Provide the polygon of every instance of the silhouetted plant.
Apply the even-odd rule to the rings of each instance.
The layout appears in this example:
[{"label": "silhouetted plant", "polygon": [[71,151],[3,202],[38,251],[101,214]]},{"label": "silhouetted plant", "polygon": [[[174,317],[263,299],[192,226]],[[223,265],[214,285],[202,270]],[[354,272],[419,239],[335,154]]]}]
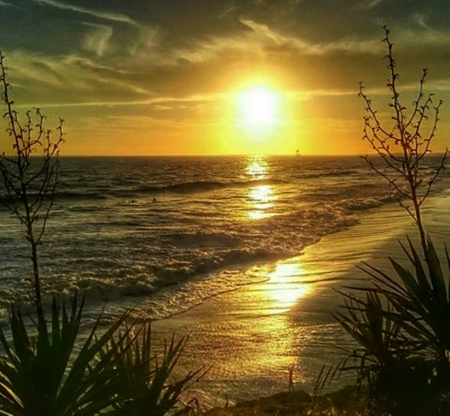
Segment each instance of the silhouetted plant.
[{"label": "silhouetted plant", "polygon": [[159,353],[155,351],[152,338],[151,323],[149,322],[141,326],[137,334],[127,329],[124,336],[119,333],[112,337],[102,350],[101,359],[115,351],[119,352],[117,359],[112,363],[112,367],[117,369],[123,375],[121,388],[122,394],[114,404],[114,410],[110,415],[119,416],[163,416],[169,412],[173,414],[184,413],[190,408],[190,404],[180,406],[180,396],[195,382],[199,381],[210,369],[205,367],[189,373],[181,378],[176,379],[173,373],[185,347],[188,337],[183,337],[176,341],[174,335],[169,343],[165,343],[163,351]]},{"label": "silhouetted plant", "polygon": [[12,341],[8,340],[4,332],[0,328],[0,344],[6,355],[0,359],[0,414],[10,416],[70,416],[77,415],[94,416],[109,408],[122,396],[124,374],[119,372],[112,364],[131,344],[123,345],[120,351],[116,348],[103,355],[101,361],[96,358],[127,317],[125,314],[106,330],[100,338],[95,337],[100,321],[100,317],[76,352],[76,342],[80,343],[80,330],[84,300],[79,306],[75,297],[69,311],[53,302],[50,327],[35,323],[33,330],[27,328],[20,312],[13,308],[11,318]]},{"label": "silhouetted plant", "polygon": [[[443,271],[433,243],[427,234],[421,213],[421,208],[444,166],[447,154],[446,150],[437,169],[429,177],[424,176],[423,161],[431,151],[431,144],[436,132],[442,101],[432,109],[433,93],[426,96],[423,91],[427,71],[425,69],[420,80],[419,92],[409,115],[406,108],[401,102],[397,83],[399,76],[397,72],[389,30],[385,27],[389,79],[387,85],[391,93],[390,104],[393,114],[390,121],[381,118],[361,85],[359,94],[365,102],[367,114],[364,119],[364,139],[368,141],[378,158],[364,157],[372,169],[386,180],[395,192],[396,199],[412,218],[417,226],[422,250],[422,259],[410,239],[408,248],[401,245],[414,272],[412,272],[393,259],[389,260],[395,272],[395,278],[365,263],[362,269],[374,279],[372,287],[357,287],[347,288],[363,293],[362,297],[344,293],[344,312],[335,315],[342,326],[353,338],[358,345],[348,358],[355,359],[355,365],[344,364],[343,370],[356,370],[359,385],[365,385],[373,415],[388,413],[392,415],[447,414],[449,410],[450,374],[450,257],[446,254],[449,271],[447,275]],[[433,114],[428,133],[424,133],[429,111]]]},{"label": "silhouetted plant", "polygon": [[[364,158],[374,171],[386,180],[395,191],[395,196],[400,205],[407,211],[417,225],[422,246],[425,250],[426,242],[426,234],[420,208],[429,194],[436,179],[443,168],[447,154],[446,149],[439,166],[431,177],[424,177],[422,169],[422,163],[427,154],[431,152],[431,143],[436,133],[442,101],[440,100],[437,105],[433,106],[434,93],[426,95],[423,90],[428,71],[424,68],[419,83],[419,87],[416,99],[412,104],[410,113],[401,100],[398,82],[400,77],[397,71],[397,65],[393,52],[393,44],[390,39],[390,30],[385,26],[385,41],[388,51],[385,57],[388,62],[389,77],[387,86],[391,94],[389,106],[392,111],[391,120],[383,120],[370,99],[364,91],[364,87],[361,82],[359,95],[366,103],[366,112],[363,139],[367,141],[382,161],[380,165],[367,154]],[[428,131],[425,130],[428,122]]]},{"label": "silhouetted plant", "polygon": [[33,298],[36,304],[38,320],[44,320],[42,303],[41,282],[38,259],[38,247],[42,239],[53,203],[59,165],[58,159],[60,147],[64,140],[63,125],[63,120],[59,121],[56,138],[52,136],[52,131],[45,127],[45,117],[38,108],[33,111],[27,111],[23,122],[14,107],[14,103],[9,94],[11,87],[7,80],[7,70],[4,63],[4,58],[0,51],[0,80],[2,91],[2,99],[7,109],[3,117],[7,123],[6,131],[10,139],[10,151],[0,154],[0,171],[2,176],[5,194],[1,200],[8,210],[16,216],[24,227],[26,232],[26,239],[30,245],[33,275],[31,281],[33,288]]},{"label": "silhouetted plant", "polygon": [[0,358],[0,414],[7,416],[92,416],[102,414],[136,416],[147,415],[162,416],[173,409],[180,399],[181,393],[204,374],[201,370],[195,371],[176,381],[168,380],[182,353],[187,339],[183,338],[177,342],[173,339],[162,354],[152,354],[150,324],[142,326],[142,333],[133,334],[134,325],[123,325],[130,314],[125,313],[97,337],[100,316],[86,336],[82,338],[81,329],[84,300],[78,305],[76,295],[69,308],[59,306],[55,298],[47,321],[43,306],[41,280],[39,269],[38,246],[42,240],[54,199],[59,165],[58,159],[60,147],[64,140],[63,121],[58,126],[56,139],[52,139],[52,132],[44,127],[45,116],[37,109],[34,114],[27,112],[23,125],[9,95],[10,88],[3,57],[0,52],[0,80],[2,87],[2,98],[6,108],[5,116],[11,148],[0,155],[0,170],[3,181],[3,194],[0,199],[10,212],[14,214],[25,228],[27,240],[31,246],[33,296],[36,307],[37,320],[31,319],[27,326],[20,311],[13,304],[10,318],[11,338],[0,327],[0,346],[4,352]]}]

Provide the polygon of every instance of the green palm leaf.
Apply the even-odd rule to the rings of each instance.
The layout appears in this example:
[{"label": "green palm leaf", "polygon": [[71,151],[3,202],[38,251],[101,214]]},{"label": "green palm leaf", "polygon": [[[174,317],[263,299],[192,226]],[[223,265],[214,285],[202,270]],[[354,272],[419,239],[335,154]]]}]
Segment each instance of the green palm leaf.
[{"label": "green palm leaf", "polygon": [[[209,369],[201,368],[186,375],[178,380],[172,379],[174,370],[184,350],[188,337],[183,337],[177,342],[173,336],[169,344],[165,344],[163,351],[159,354],[153,350],[151,331],[151,322],[141,326],[140,330],[135,334],[129,331],[125,336],[118,339],[112,338],[103,350],[103,354],[107,354],[111,349],[126,352],[119,354],[118,359],[113,365],[119,370],[124,372],[126,376],[122,378],[124,385],[122,386],[126,396],[125,400],[119,401],[115,404],[114,416],[161,416],[174,409],[180,401],[180,396],[194,382],[202,378]],[[125,347],[121,346],[125,342]]]},{"label": "green palm leaf", "polygon": [[[80,337],[80,328],[84,299],[79,306],[75,296],[68,313],[64,305],[61,310],[54,300],[51,315],[50,332],[45,322],[33,323],[31,330],[27,330],[20,311],[13,309],[11,315],[12,341],[8,340],[0,328],[0,343],[6,354],[0,361],[0,414],[19,416],[51,416],[96,415],[116,401],[116,397],[120,392],[119,372],[113,369],[108,361],[112,361],[118,358],[113,350],[102,361],[97,359],[98,353],[126,319],[127,313],[109,327],[99,339],[94,337],[100,322],[100,316],[77,353],[74,348]],[[29,335],[29,331],[37,331],[37,335],[33,337]]]}]

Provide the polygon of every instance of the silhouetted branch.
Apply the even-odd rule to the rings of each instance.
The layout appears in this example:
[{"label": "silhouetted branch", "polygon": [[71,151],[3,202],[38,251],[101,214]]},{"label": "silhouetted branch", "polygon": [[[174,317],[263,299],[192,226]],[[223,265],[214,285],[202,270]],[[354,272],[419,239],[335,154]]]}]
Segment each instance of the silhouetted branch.
[{"label": "silhouetted branch", "polygon": [[[394,191],[394,196],[400,205],[412,218],[419,230],[422,246],[425,250],[427,246],[420,208],[430,193],[433,186],[444,166],[448,151],[446,150],[438,167],[432,176],[424,183],[422,176],[422,162],[426,155],[431,152],[430,145],[436,134],[442,100],[433,108],[433,92],[425,97],[424,86],[428,72],[427,68],[423,69],[416,98],[412,104],[411,115],[407,114],[407,107],[402,104],[398,87],[399,76],[393,50],[394,46],[390,39],[390,30],[385,26],[385,36],[383,40],[388,48],[385,58],[388,62],[387,67],[389,74],[386,86],[391,92],[389,106],[394,114],[390,118],[392,124],[381,118],[375,109],[370,98],[364,93],[364,85],[360,82],[359,95],[364,101],[366,108],[366,115],[364,119],[363,139],[367,141],[381,162],[381,167],[370,159],[369,154],[363,157],[370,167],[374,171],[384,179]],[[423,136],[423,130],[428,124],[428,133]],[[431,116],[431,127],[429,124]]]},{"label": "silhouetted branch", "polygon": [[52,131],[45,128],[45,122],[46,118],[39,109],[26,112],[24,123],[20,119],[20,115],[14,108],[14,103],[9,94],[11,87],[7,80],[7,69],[4,64],[4,57],[0,52],[0,84],[2,92],[1,96],[6,109],[3,117],[7,124],[5,131],[10,139],[10,153],[4,152],[0,157],[0,171],[3,182],[5,195],[0,198],[6,208],[17,217],[25,229],[27,241],[30,243],[33,268],[33,278],[34,300],[37,306],[39,322],[44,322],[41,298],[41,288],[37,249],[45,231],[50,211],[53,205],[59,166],[59,149],[64,140],[63,122],[60,118],[56,137],[52,138]]}]

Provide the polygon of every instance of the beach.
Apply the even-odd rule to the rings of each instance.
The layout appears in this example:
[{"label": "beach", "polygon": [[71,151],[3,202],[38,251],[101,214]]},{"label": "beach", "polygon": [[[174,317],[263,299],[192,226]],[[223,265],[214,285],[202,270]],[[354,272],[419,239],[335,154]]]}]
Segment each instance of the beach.
[{"label": "beach", "polygon": [[[220,406],[289,390],[289,368],[293,369],[294,389],[312,391],[322,366],[336,365],[353,345],[350,338],[340,327],[333,315],[342,304],[342,296],[336,290],[348,291],[344,286],[358,286],[370,284],[370,277],[359,268],[364,262],[389,272],[388,255],[403,263],[405,259],[398,240],[407,243],[406,234],[417,242],[415,228],[409,216],[394,203],[364,214],[359,224],[347,230],[323,237],[319,243],[307,247],[301,255],[287,260],[257,266],[259,274],[268,278],[264,283],[248,285],[212,298],[184,313],[154,322],[154,334],[158,337],[169,337],[173,333],[180,335],[191,334],[180,366],[180,372],[196,369],[203,366],[213,366],[205,377],[190,390],[189,395],[197,397],[203,406]],[[445,236],[449,234],[448,210],[449,194],[444,194],[429,201],[424,210],[427,228],[442,255]],[[328,386],[332,390],[353,382],[353,376],[347,373]]]},{"label": "beach", "polygon": [[[351,339],[340,327],[334,316],[339,310],[347,286],[370,285],[370,277],[357,267],[365,262],[389,272],[388,255],[400,260],[405,258],[397,241],[417,234],[410,217],[399,207],[386,184],[358,157],[229,156],[219,157],[66,158],[61,160],[60,182],[44,242],[39,248],[45,305],[49,306],[54,295],[64,302],[77,293],[87,295],[84,324],[87,329],[103,311],[103,319],[107,324],[131,309],[131,318],[153,322],[153,334],[157,340],[169,340],[174,332],[177,337],[190,336],[184,353],[174,369],[179,377],[203,367],[212,369],[186,393],[197,398],[202,405],[209,407],[272,394],[293,387],[311,392],[322,368],[338,364],[353,347]],[[30,306],[28,289],[29,255],[20,227],[6,211],[0,211],[1,232],[0,321],[7,327],[9,306],[12,298],[24,310]],[[444,171],[422,210],[427,228],[443,254],[442,242],[449,233],[449,175]],[[354,382],[353,374],[344,374],[328,388],[335,389]],[[434,172],[437,158],[429,158],[425,173]]]}]

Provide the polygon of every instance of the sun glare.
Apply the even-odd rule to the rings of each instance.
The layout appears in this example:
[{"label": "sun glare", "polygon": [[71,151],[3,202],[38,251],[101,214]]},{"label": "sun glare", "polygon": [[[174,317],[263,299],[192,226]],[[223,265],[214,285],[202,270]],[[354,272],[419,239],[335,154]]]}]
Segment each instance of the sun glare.
[{"label": "sun glare", "polygon": [[277,124],[278,120],[279,102],[279,94],[272,90],[266,87],[252,87],[240,93],[238,97],[238,103],[240,115],[243,123],[245,127],[253,128],[273,126]]},{"label": "sun glare", "polygon": [[311,291],[311,287],[309,285],[299,282],[299,277],[304,274],[304,272],[299,264],[293,263],[279,263],[271,274],[270,279],[266,286],[269,291],[270,297],[278,304],[278,308],[286,308],[287,309],[294,305],[299,299],[307,295]]},{"label": "sun glare", "polygon": [[293,103],[289,92],[281,80],[267,76],[259,76],[255,74],[253,77],[239,80],[233,85],[224,97],[226,105],[222,121],[227,126],[220,143],[229,153],[242,154],[294,154],[298,146],[299,137],[296,131],[297,124],[292,123],[291,114]]}]

